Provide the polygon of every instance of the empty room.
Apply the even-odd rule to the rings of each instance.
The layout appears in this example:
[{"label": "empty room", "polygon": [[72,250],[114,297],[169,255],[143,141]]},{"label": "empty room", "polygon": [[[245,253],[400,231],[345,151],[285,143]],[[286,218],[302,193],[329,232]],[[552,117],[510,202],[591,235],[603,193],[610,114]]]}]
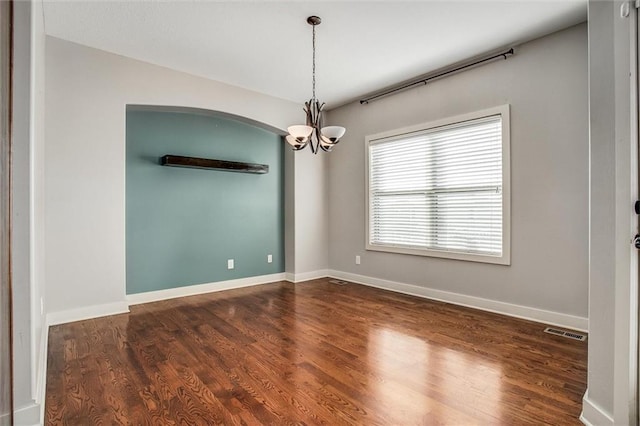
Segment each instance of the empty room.
[{"label": "empty room", "polygon": [[638,425],[638,214],[638,9],[635,2],[582,0],[538,1],[56,1],[0,1],[1,150],[0,425],[187,424],[519,425],[524,424]]}]

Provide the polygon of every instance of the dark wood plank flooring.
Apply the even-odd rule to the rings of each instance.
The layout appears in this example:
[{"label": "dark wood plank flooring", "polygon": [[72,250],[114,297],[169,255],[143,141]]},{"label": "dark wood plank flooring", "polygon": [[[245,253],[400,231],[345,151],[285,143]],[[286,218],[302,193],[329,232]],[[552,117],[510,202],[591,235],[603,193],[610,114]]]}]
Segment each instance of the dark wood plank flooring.
[{"label": "dark wood plank flooring", "polygon": [[46,424],[92,425],[97,424],[168,425],[253,424],[356,424],[379,425],[444,424],[464,425],[479,424],[577,424],[586,383],[587,343],[543,333],[544,325],[357,285],[338,286],[323,279],[295,285],[284,282],[134,306],[131,313],[55,326],[50,329],[46,397]]}]

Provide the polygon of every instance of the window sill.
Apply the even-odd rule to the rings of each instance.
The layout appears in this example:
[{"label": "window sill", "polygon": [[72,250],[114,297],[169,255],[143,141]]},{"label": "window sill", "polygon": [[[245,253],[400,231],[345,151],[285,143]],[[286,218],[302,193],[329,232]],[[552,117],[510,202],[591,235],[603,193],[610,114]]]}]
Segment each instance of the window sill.
[{"label": "window sill", "polygon": [[366,244],[366,250],[392,253],[413,255],[418,256],[442,258],[446,259],[467,261],[474,262],[510,266],[510,257],[509,253],[505,253],[501,256],[496,256],[476,254],[461,252],[442,251],[425,249],[420,249],[386,245]]}]

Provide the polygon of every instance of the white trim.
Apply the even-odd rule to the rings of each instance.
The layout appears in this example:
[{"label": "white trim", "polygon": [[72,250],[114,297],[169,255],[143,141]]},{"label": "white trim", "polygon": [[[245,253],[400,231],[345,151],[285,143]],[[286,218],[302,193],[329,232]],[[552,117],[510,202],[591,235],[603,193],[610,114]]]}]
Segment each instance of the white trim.
[{"label": "white trim", "polygon": [[584,332],[588,331],[588,318],[576,316],[493,300],[434,289],[403,283],[339,271],[332,270],[327,273],[331,277],[345,280],[360,284],[406,294],[445,302],[509,316],[561,327]]},{"label": "white trim", "polygon": [[49,326],[95,318],[100,317],[125,313],[129,312],[128,304],[124,301],[99,305],[95,305],[79,308],[63,311],[53,312],[47,314],[47,322]]},{"label": "white trim", "polygon": [[37,31],[35,30],[37,9],[36,2],[32,2],[30,6],[30,48],[30,71],[29,80],[30,84],[29,113],[29,271],[31,322],[31,328],[30,333],[31,339],[31,386],[32,398],[37,399],[37,372],[38,360],[36,354],[36,330],[35,323],[40,321],[42,314],[39,301],[36,298],[35,262],[36,254],[35,220],[37,213],[35,209],[35,178],[36,174],[35,167],[35,155],[36,143],[35,139],[36,129],[35,119],[36,115],[36,45]]},{"label": "white trim", "polygon": [[47,363],[48,345],[49,325],[46,321],[46,317],[43,317],[43,322],[41,330],[40,339],[39,352],[37,358],[36,375],[35,402],[44,406],[45,393],[46,387],[46,379]]},{"label": "white trim", "polygon": [[509,113],[510,104],[504,104],[499,106],[493,107],[445,118],[440,119],[428,122],[382,132],[375,134],[366,136],[367,141],[375,141],[405,134],[419,132],[431,128],[440,127],[489,116]]},{"label": "white trim", "polygon": [[[502,265],[511,265],[511,184],[510,135],[510,103],[498,106],[429,122],[365,136],[365,189],[365,250],[443,258]],[[371,213],[370,208],[370,191],[369,184],[371,171],[370,166],[370,146],[384,139],[394,139],[401,138],[408,134],[426,132],[439,127],[453,125],[472,120],[480,119],[500,114],[502,125],[502,218],[503,222],[502,237],[502,255],[496,256],[414,247],[404,247],[387,244],[372,244],[370,234]]]},{"label": "white trim", "polygon": [[614,421],[612,415],[608,413],[588,398],[588,388],[583,398],[583,408],[579,420],[587,426],[614,426]]},{"label": "white trim", "polygon": [[293,283],[298,283],[306,281],[328,277],[330,272],[329,270],[319,270],[315,271],[308,272],[295,274],[296,273],[286,273],[286,280]]},{"label": "white trim", "polygon": [[17,426],[36,425],[41,424],[40,417],[41,408],[39,404],[31,403],[24,407],[19,408],[14,411],[14,424]]},{"label": "white trim", "polygon": [[[622,340],[627,353],[623,355],[624,362],[620,362],[614,373],[621,383],[614,388],[614,395],[626,395],[622,403],[614,404],[614,420],[619,422],[626,421],[637,424],[639,420],[638,405],[639,354],[638,349],[638,288],[639,284],[638,277],[639,266],[638,251],[633,244],[627,244],[630,251],[630,257],[628,309],[628,320],[629,327],[626,335],[616,336],[616,340]],[[631,179],[629,199],[629,206],[633,205],[637,199],[639,191],[638,136],[639,99],[638,94],[638,12],[637,10],[629,16],[630,40],[630,129],[630,171]],[[633,209],[628,208],[627,212],[631,215],[629,235],[633,235],[638,232],[640,223]],[[616,332],[624,331],[624,327],[616,328]],[[620,409],[623,413],[620,419],[618,418]],[[616,347],[620,346],[616,342]]]},{"label": "white trim", "polygon": [[164,300],[207,293],[259,285],[286,280],[286,273],[275,274],[251,277],[194,285],[187,286],[168,289],[127,295],[126,300],[129,306],[132,305]]},{"label": "white trim", "polygon": [[40,407],[39,419],[41,424],[44,424],[45,412],[46,382],[47,370],[48,347],[49,325],[47,321],[47,317],[43,316],[43,322],[41,330],[39,350],[38,356],[37,377],[35,392],[35,401]]}]

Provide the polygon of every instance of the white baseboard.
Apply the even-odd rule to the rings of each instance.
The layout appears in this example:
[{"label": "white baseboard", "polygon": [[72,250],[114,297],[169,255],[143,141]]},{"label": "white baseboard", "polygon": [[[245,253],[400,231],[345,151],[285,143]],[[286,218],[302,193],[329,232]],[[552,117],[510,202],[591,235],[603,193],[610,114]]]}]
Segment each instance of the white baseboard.
[{"label": "white baseboard", "polygon": [[41,330],[39,350],[37,361],[36,374],[37,374],[36,381],[36,387],[35,402],[41,405],[41,419],[43,419],[44,412],[46,384],[47,363],[48,347],[49,325],[47,321],[47,317],[43,315],[43,323],[41,326]]},{"label": "white baseboard", "polygon": [[369,286],[397,292],[459,305],[533,321],[580,331],[587,332],[588,328],[588,318],[581,317],[519,305],[450,292],[428,288],[415,285],[380,279],[341,271],[329,270],[326,274],[331,277],[345,280]]},{"label": "white baseboard", "polygon": [[293,283],[298,283],[311,280],[322,278],[329,276],[329,270],[319,270],[303,273],[297,273],[299,274],[291,273],[286,273],[286,280]]},{"label": "white baseboard", "polygon": [[182,297],[240,288],[270,283],[286,280],[286,273],[274,274],[252,277],[217,282],[194,285],[141,293],[127,295],[126,298],[128,305],[132,305],[152,302]]},{"label": "white baseboard", "polygon": [[49,326],[72,322],[105,316],[120,314],[129,312],[128,304],[124,301],[105,304],[88,306],[64,311],[52,312],[47,314],[47,323]]},{"label": "white baseboard", "polygon": [[614,426],[614,420],[611,415],[589,399],[588,394],[588,388],[583,398],[583,407],[580,417],[580,421],[587,426]]},{"label": "white baseboard", "polygon": [[37,425],[41,424],[40,415],[41,409],[40,404],[32,403],[24,407],[19,408],[14,411],[14,426],[28,426]]}]

